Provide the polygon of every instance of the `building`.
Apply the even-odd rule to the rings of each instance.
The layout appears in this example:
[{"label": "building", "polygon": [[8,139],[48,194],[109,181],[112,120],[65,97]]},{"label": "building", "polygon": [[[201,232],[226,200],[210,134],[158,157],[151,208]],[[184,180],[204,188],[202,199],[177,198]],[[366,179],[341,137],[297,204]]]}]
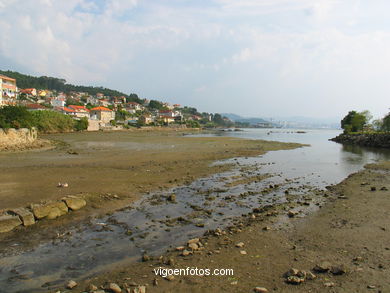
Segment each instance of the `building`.
[{"label": "building", "polygon": [[37,96],[37,90],[34,88],[28,88],[24,89],[21,89],[20,92],[21,94],[25,94],[25,95],[34,97]]},{"label": "building", "polygon": [[65,107],[59,108],[61,112],[74,118],[84,118],[82,117],[90,118],[90,113],[88,109],[84,106],[70,105],[67,107]]},{"label": "building", "polygon": [[152,123],[154,122],[154,118],[149,114],[145,114],[141,116],[140,116],[138,120],[141,124],[147,125]]},{"label": "building", "polygon": [[3,75],[0,75],[0,106],[7,105],[12,105],[16,104],[17,92],[16,79],[11,78]]},{"label": "building", "polygon": [[91,119],[100,121],[103,123],[110,123],[110,121],[115,120],[115,112],[105,107],[100,106],[98,107],[92,108],[90,111],[90,115]]},{"label": "building", "polygon": [[37,103],[32,103],[34,104],[27,104],[26,106],[29,111],[41,111],[48,110],[48,108]]}]

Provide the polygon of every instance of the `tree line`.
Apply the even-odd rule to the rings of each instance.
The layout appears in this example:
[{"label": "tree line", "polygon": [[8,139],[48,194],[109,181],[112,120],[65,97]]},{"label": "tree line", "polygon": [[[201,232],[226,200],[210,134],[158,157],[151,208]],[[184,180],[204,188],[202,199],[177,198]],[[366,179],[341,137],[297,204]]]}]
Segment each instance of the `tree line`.
[{"label": "tree line", "polygon": [[352,133],[366,131],[379,131],[390,132],[390,112],[381,119],[377,119],[373,120],[373,117],[369,111],[366,110],[361,112],[354,111],[350,111],[341,121],[341,127],[344,131],[344,133]]}]

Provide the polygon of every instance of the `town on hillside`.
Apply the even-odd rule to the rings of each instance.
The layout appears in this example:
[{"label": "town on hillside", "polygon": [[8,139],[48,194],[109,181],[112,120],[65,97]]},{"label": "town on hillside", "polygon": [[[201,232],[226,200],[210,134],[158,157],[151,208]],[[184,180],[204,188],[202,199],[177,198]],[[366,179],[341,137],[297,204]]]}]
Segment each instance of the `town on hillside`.
[{"label": "town on hillside", "polygon": [[187,127],[216,126],[230,126],[234,123],[229,119],[218,114],[205,113],[199,113],[195,108],[187,107],[183,107],[178,104],[172,104],[155,100],[141,99],[135,93],[128,96],[112,96],[102,93],[90,94],[89,92],[69,91],[69,92],[45,89],[27,88],[18,88],[16,79],[0,74],[0,107],[9,106],[21,106],[25,107],[30,111],[55,111],[71,117],[76,120],[84,119],[88,119],[88,126],[87,130],[92,131],[104,129],[121,129],[133,126],[155,126],[186,125]]}]

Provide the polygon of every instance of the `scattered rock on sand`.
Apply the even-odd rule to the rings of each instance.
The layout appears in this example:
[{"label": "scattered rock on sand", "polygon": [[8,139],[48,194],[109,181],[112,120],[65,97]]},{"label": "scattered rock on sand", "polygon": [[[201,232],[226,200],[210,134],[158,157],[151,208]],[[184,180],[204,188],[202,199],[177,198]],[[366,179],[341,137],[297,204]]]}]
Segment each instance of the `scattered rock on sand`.
[{"label": "scattered rock on sand", "polygon": [[287,283],[296,285],[300,284],[304,282],[304,278],[301,278],[297,276],[290,276],[286,278],[286,281]]},{"label": "scattered rock on sand", "polygon": [[244,247],[244,243],[242,242],[240,242],[235,245],[237,248],[241,248]]},{"label": "scattered rock on sand", "polygon": [[72,289],[78,285],[75,281],[71,280],[66,284],[66,288],[68,289]]}]

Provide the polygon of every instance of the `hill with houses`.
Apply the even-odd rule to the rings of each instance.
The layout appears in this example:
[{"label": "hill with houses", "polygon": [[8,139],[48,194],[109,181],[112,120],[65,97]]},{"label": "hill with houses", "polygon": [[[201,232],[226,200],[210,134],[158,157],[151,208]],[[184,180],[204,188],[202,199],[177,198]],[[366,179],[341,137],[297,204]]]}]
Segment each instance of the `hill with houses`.
[{"label": "hill with houses", "polygon": [[231,120],[216,113],[199,112],[196,108],[167,103],[162,101],[141,98],[136,94],[127,94],[114,90],[100,87],[68,85],[64,79],[44,76],[36,77],[11,71],[0,71],[0,106],[20,106],[25,107],[30,111],[54,111],[71,117],[76,120],[88,120],[88,130],[94,130],[112,128],[150,125],[155,126],[165,126],[173,124],[182,125],[189,127],[214,127],[219,126],[228,127],[234,124]]}]

